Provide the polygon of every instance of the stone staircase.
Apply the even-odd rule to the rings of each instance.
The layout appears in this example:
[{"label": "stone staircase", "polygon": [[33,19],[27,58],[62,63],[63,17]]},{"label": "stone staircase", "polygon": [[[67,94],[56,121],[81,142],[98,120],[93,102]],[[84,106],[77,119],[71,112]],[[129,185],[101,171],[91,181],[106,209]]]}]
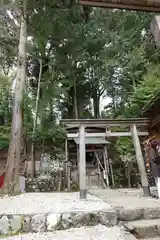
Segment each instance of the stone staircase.
[{"label": "stone staircase", "polygon": [[[141,239],[146,240],[160,240],[160,200],[153,198],[147,198],[143,196],[140,190],[132,189],[128,190],[122,189],[115,190],[109,189],[104,190],[100,189],[94,189],[89,192],[98,197],[104,201],[110,204],[116,210],[117,214],[117,219],[118,225],[124,226],[127,232],[131,232],[132,236],[131,240]],[[151,191],[155,193],[155,188]]]},{"label": "stone staircase", "polygon": [[[89,191],[88,199],[83,201],[79,199],[79,193],[29,193],[23,194],[13,197],[5,197],[0,200],[0,238],[7,235],[16,235],[15,238],[7,238],[4,240],[44,240],[55,239],[59,240],[66,239],[82,239],[88,240],[92,239],[101,240],[134,240],[138,239],[149,240],[160,240],[160,201],[156,199],[142,197],[141,194],[136,195],[138,190],[127,190],[127,195],[125,190],[98,189],[95,187]],[[23,237],[18,237],[17,233],[28,234]],[[70,236],[75,230],[75,236],[72,238]],[[29,234],[31,234],[31,238],[28,238]],[[44,238],[45,235],[49,237]]]},{"label": "stone staircase", "polygon": [[143,220],[138,220],[134,221],[124,222],[123,225],[127,230],[135,236],[135,239],[155,240],[160,240],[160,219],[152,219],[146,220],[148,219],[141,219]]}]

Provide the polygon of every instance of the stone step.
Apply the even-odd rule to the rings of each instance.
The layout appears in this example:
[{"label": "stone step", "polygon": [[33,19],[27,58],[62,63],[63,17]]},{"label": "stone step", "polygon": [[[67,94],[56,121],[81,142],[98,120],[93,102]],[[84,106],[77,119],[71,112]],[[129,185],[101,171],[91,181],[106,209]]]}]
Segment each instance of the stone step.
[{"label": "stone step", "polygon": [[27,215],[13,215],[11,214],[0,216],[0,238],[4,235],[16,234],[19,232],[23,232],[27,233],[32,232],[53,232],[56,230],[61,230],[79,227],[84,226],[93,226],[99,224],[99,223],[105,226],[110,227],[114,226],[117,224],[117,220],[116,211],[115,213],[112,209],[106,210],[101,211],[92,212],[78,211],[73,212],[55,213],[41,214],[31,215],[33,214]]},{"label": "stone step", "polygon": [[124,227],[132,233],[136,235],[138,239],[139,238],[145,238],[150,237],[152,239],[151,237],[157,237],[159,238],[157,239],[152,238],[154,239],[152,240],[160,240],[160,219],[153,219],[151,220],[140,220],[127,222],[123,223]]},{"label": "stone step", "polygon": [[160,240],[160,237],[154,237],[152,238],[148,238],[142,240]]}]

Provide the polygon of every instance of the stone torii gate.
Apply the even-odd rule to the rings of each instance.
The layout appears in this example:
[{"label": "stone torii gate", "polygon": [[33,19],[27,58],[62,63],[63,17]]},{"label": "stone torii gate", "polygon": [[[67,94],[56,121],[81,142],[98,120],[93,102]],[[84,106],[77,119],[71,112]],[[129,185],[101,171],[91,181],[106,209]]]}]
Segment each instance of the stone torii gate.
[{"label": "stone torii gate", "polygon": [[[150,196],[150,192],[148,182],[147,176],[145,168],[144,161],[141,149],[140,141],[139,140],[139,136],[148,136],[148,132],[146,131],[147,132],[138,131],[137,127],[148,128],[148,124],[150,120],[141,118],[139,119],[126,119],[114,120],[102,119],[98,120],[94,119],[75,119],[73,120],[69,119],[65,119],[61,120],[61,123],[65,125],[67,129],[72,128],[77,128],[80,130],[76,133],[69,133],[68,132],[67,137],[79,137],[79,178],[80,194],[80,198],[82,199],[86,199],[87,197],[86,180],[86,160],[85,141],[85,137],[110,137],[131,136],[132,138],[135,151],[136,155],[136,158],[140,174],[142,187],[143,189],[144,196]],[[88,133],[84,130],[88,127],[106,128],[106,133]],[[113,127],[129,127],[130,131],[121,132],[117,132],[107,131],[108,127],[110,129]]]},{"label": "stone torii gate", "polygon": [[85,5],[97,7],[111,8],[124,9],[145,11],[156,12],[160,12],[160,0],[137,0],[139,1],[131,0],[78,0],[79,3],[83,5]]}]

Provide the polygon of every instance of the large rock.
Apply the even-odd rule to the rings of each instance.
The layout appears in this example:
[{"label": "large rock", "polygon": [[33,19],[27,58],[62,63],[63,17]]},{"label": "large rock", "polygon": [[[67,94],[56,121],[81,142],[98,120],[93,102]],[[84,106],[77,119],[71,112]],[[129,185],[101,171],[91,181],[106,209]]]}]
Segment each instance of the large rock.
[{"label": "large rock", "polygon": [[53,231],[57,229],[59,227],[61,218],[61,214],[51,213],[53,214],[48,215],[47,218],[47,230],[49,231]]},{"label": "large rock", "polygon": [[8,234],[9,228],[9,220],[7,216],[2,216],[0,219],[0,235],[4,235]]},{"label": "large rock", "polygon": [[11,234],[15,234],[19,233],[22,229],[22,216],[20,216],[16,215],[18,216],[12,216],[12,219],[11,217],[10,222]]},{"label": "large rock", "polygon": [[71,213],[64,213],[62,214],[61,225],[62,230],[63,229],[67,229],[73,226],[73,222],[72,215]]},{"label": "large rock", "polygon": [[78,212],[76,213],[66,213],[62,214],[61,223],[61,228],[64,229],[68,229],[74,227],[74,228],[84,226],[90,226],[98,224],[99,220],[99,216],[98,213],[94,212],[96,213]]},{"label": "large rock", "polygon": [[[94,221],[96,220],[96,216],[95,218],[92,213],[92,216],[91,213],[79,212],[78,213],[74,213],[72,216],[73,224],[74,227],[87,226],[91,225],[95,225],[95,222]],[[98,222],[97,220],[96,222]]]},{"label": "large rock", "polygon": [[[58,189],[60,179],[59,178],[59,173],[56,172],[56,176],[52,177],[47,176],[45,175],[35,179],[32,182],[30,178],[26,180],[26,192],[50,192],[57,191]],[[62,189],[64,186],[64,171],[62,174]]]},{"label": "large rock", "polygon": [[22,227],[22,231],[26,233],[30,231],[30,220],[31,220],[29,216],[24,216],[23,219]]},{"label": "large rock", "polygon": [[123,221],[131,221],[141,219],[143,216],[143,209],[138,208],[136,209],[121,209],[117,211],[118,215],[118,220]]},{"label": "large rock", "polygon": [[72,227],[91,226],[96,225],[99,223],[100,223],[106,226],[115,226],[117,223],[117,215],[116,211],[112,210],[110,210],[104,211],[106,210],[99,212],[84,212],[70,213],[66,213],[62,214],[61,225],[62,229],[67,229]]},{"label": "large rock", "polygon": [[99,215],[99,220],[102,225],[109,226],[115,226],[117,223],[117,213],[114,211],[108,211],[108,209],[105,213],[105,211],[100,212]]},{"label": "large rock", "polygon": [[43,214],[37,214],[39,215],[34,215],[31,220],[31,230],[34,232],[44,232],[46,229],[46,216]]}]

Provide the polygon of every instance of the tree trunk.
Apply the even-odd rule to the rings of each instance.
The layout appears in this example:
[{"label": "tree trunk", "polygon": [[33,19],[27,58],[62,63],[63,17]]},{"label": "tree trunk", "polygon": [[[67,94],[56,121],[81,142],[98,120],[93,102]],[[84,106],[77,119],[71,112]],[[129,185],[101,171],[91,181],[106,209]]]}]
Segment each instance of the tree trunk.
[{"label": "tree trunk", "polygon": [[84,111],[85,99],[83,99],[80,97],[79,97],[77,102],[78,110],[78,117],[81,118],[79,119],[84,118]]},{"label": "tree trunk", "polygon": [[31,170],[31,176],[32,178],[36,177],[36,173],[35,158],[35,136],[37,123],[38,107],[39,101],[40,91],[40,87],[42,75],[42,60],[40,60],[40,69],[38,82],[38,86],[36,100],[35,113],[33,121],[33,127],[32,138],[31,153],[31,161],[32,165]]},{"label": "tree trunk", "polygon": [[115,94],[115,90],[113,86],[112,87],[112,107],[113,111],[112,109],[113,113],[113,117],[117,116],[116,115],[116,103]]},{"label": "tree trunk", "polygon": [[131,174],[132,173],[128,172],[128,188],[131,188]]},{"label": "tree trunk", "polygon": [[75,77],[73,80],[74,88],[74,94],[73,92],[74,96],[74,111],[75,119],[78,119],[78,111],[77,98],[77,90],[76,86],[77,88],[76,83]]},{"label": "tree trunk", "polygon": [[93,99],[94,113],[94,117],[95,119],[99,119],[100,117],[100,108],[99,110],[100,106],[100,98],[97,93],[97,91],[95,91],[93,95]]},{"label": "tree trunk", "polygon": [[114,176],[112,163],[110,163],[109,166],[110,166],[110,170],[112,182],[112,186],[115,187],[115,185]]},{"label": "tree trunk", "polygon": [[20,192],[19,185],[19,172],[20,158],[21,148],[22,126],[22,109],[24,93],[25,82],[26,74],[26,53],[27,31],[27,24],[26,20],[27,16],[27,6],[26,1],[24,1],[21,7],[21,11],[20,36],[19,43],[18,56],[17,69],[16,84],[14,94],[14,98],[12,110],[12,116],[11,135],[9,148],[7,161],[6,168],[6,172],[4,184],[2,188],[2,192],[9,194],[17,194]]},{"label": "tree trunk", "polygon": [[127,180],[128,184],[128,188],[131,188],[131,171],[130,167],[131,169],[130,164],[129,161],[125,167],[125,173]]}]

